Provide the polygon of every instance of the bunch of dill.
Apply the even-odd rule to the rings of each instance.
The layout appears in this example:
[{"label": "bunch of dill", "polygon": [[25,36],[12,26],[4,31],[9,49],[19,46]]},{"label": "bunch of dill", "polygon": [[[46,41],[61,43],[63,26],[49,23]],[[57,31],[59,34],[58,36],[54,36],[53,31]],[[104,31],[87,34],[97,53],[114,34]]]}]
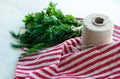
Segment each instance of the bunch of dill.
[{"label": "bunch of dill", "polygon": [[17,48],[27,48],[29,49],[26,53],[22,54],[22,57],[24,57],[32,53],[34,53],[45,48],[47,48],[54,45],[58,44],[70,38],[77,37],[77,36],[81,36],[81,33],[73,31],[71,28],[73,26],[77,27],[82,25],[82,22],[78,21],[76,18],[71,15],[64,15],[60,9],[56,9],[56,4],[55,4],[52,2],[50,2],[48,7],[41,11],[42,12],[33,13],[26,15],[23,21],[25,25],[24,27],[25,31],[26,32],[22,33],[17,32],[19,33],[10,32],[13,37],[19,41],[17,45],[17,42],[16,44],[12,43],[12,47]]}]

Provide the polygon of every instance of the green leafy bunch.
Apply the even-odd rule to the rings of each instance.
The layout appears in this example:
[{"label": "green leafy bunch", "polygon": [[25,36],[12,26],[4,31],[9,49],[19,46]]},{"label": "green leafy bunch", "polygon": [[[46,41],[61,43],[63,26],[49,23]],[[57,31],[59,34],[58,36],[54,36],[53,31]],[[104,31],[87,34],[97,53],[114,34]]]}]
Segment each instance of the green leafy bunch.
[{"label": "green leafy bunch", "polygon": [[32,53],[34,53],[38,52],[38,51],[49,47],[60,43],[70,38],[77,37],[77,36],[81,36],[81,33],[77,32],[75,32],[70,28],[73,26],[77,27],[82,25],[82,22],[78,21],[76,18],[71,15],[64,15],[60,9],[56,9],[56,5],[58,5],[53,3],[53,2],[50,2],[48,7],[43,10],[40,12],[33,13],[26,15],[23,21],[25,25],[24,27],[25,31],[26,32],[22,33],[18,32],[19,33],[10,32],[12,36],[18,40],[18,44],[16,43],[17,44],[12,43],[12,47],[17,48],[27,48],[29,49],[26,53],[22,54],[22,57],[24,57]]}]

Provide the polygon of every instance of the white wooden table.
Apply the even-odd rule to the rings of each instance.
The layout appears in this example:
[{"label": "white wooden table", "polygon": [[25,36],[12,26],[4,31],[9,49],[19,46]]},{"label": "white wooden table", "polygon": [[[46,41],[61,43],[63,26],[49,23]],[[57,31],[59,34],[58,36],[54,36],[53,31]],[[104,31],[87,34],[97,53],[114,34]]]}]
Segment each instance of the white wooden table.
[{"label": "white wooden table", "polygon": [[[13,49],[10,45],[10,43],[14,41],[14,40],[9,33],[9,31],[13,31],[17,32],[21,26],[23,26],[22,20],[26,14],[33,12],[37,12],[42,10],[43,8],[47,7],[50,1],[51,0],[0,0],[0,79],[14,79],[14,74],[16,66],[17,60],[21,52],[20,50]],[[57,7],[63,11],[63,13],[67,14],[71,14],[75,16],[76,17],[81,17],[83,18],[88,15],[92,13],[102,13],[109,16],[113,21],[115,24],[120,25],[120,0],[52,0],[57,3],[58,3],[58,5]]]}]

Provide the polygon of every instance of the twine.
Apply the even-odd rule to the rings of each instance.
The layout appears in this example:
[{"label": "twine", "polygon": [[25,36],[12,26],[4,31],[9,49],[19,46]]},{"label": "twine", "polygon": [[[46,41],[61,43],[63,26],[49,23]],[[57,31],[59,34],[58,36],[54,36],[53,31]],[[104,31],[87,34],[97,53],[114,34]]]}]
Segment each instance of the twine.
[{"label": "twine", "polygon": [[101,14],[94,14],[87,16],[84,20],[84,24],[82,30],[82,43],[83,49],[86,49],[92,47],[101,45],[106,44],[108,44],[112,42],[112,38],[113,28],[114,25],[108,16]]}]

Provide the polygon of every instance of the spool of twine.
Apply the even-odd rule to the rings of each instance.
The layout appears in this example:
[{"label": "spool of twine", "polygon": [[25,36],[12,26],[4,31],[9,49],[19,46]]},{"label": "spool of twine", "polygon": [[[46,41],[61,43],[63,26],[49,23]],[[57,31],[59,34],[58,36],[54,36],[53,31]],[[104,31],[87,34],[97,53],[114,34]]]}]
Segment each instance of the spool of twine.
[{"label": "spool of twine", "polygon": [[88,16],[84,19],[83,23],[84,21],[84,24],[82,28],[82,48],[81,48],[82,50],[85,49],[92,47],[101,45],[110,43],[112,42],[112,38],[113,28],[114,25],[108,16],[101,14],[92,14]]}]

